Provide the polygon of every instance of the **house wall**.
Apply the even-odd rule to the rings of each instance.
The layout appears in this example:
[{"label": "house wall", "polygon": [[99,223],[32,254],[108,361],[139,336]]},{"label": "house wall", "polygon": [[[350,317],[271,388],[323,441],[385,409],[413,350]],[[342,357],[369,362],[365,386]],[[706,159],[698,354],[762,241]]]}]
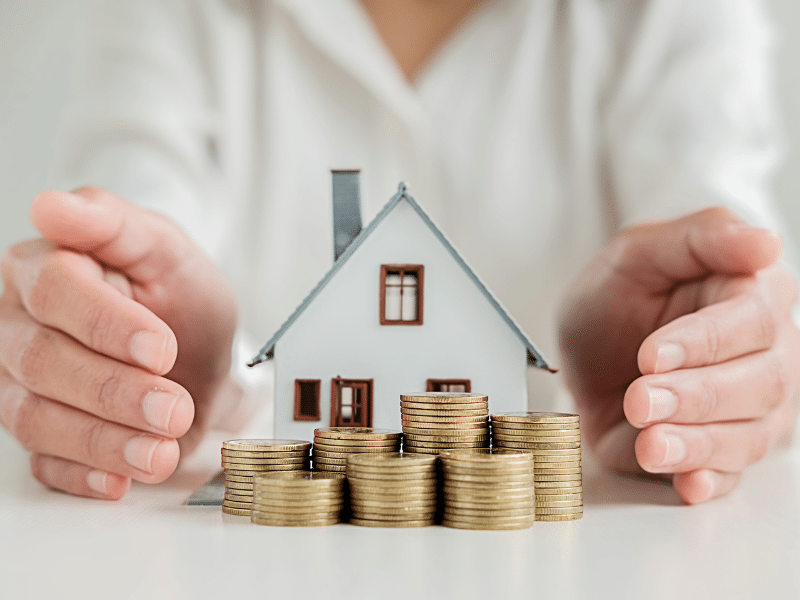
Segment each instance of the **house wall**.
[{"label": "house wall", "polygon": [[[400,429],[399,395],[405,392],[424,391],[427,378],[470,378],[473,392],[488,394],[491,411],[525,410],[527,404],[525,348],[521,342],[409,204],[402,201],[377,227],[278,342],[275,349],[275,414],[276,436],[312,440],[314,428],[330,426],[331,378],[338,377],[374,380],[373,427]],[[420,326],[380,326],[379,321],[379,278],[381,264],[421,264],[425,265],[424,288],[424,324]],[[321,421],[293,421],[295,378],[321,378]]]}]

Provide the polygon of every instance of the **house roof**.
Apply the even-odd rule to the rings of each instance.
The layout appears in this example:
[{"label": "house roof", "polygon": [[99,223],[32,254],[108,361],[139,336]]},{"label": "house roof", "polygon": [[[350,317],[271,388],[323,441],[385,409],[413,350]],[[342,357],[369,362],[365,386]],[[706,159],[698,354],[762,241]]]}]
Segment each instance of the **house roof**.
[{"label": "house roof", "polygon": [[253,366],[274,357],[275,344],[289,329],[304,311],[317,297],[325,287],[363,243],[398,204],[404,201],[410,205],[476,286],[520,340],[526,349],[528,364],[544,369],[554,371],[508,312],[480,279],[432,220],[407,191],[404,183],[400,183],[397,192],[381,210],[373,220],[352,242],[336,261],[332,267],[248,365]]}]

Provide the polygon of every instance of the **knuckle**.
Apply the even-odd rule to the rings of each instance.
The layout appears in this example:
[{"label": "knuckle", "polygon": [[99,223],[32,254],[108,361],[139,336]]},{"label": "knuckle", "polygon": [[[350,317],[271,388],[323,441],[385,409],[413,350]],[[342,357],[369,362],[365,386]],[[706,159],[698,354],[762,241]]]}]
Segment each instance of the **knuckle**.
[{"label": "knuckle", "polygon": [[38,442],[39,432],[38,424],[40,420],[39,417],[43,404],[41,400],[26,392],[20,402],[14,422],[10,426],[10,431],[22,446],[27,450],[35,450]]},{"label": "knuckle", "polygon": [[762,347],[767,348],[772,346],[776,340],[777,330],[777,323],[774,315],[767,305],[764,299],[759,296],[754,296],[755,310],[758,321],[758,331]]},{"label": "knuckle", "polygon": [[106,426],[104,422],[98,419],[89,419],[81,432],[80,445],[81,460],[84,464],[93,465],[98,464],[98,460],[103,456],[103,443]]},{"label": "knuckle", "polygon": [[101,351],[109,346],[112,328],[118,319],[113,316],[106,307],[97,304],[93,304],[85,307],[84,318],[84,325],[86,328],[86,339],[90,347],[96,350]]},{"label": "knuckle", "polygon": [[786,400],[789,396],[792,385],[791,383],[792,379],[788,369],[783,360],[773,352],[768,362],[768,378],[770,382],[766,395],[767,407],[770,409],[774,408]]},{"label": "knuckle", "polygon": [[714,364],[718,362],[722,334],[718,322],[714,319],[710,318],[706,315],[698,313],[702,325],[702,329],[705,334],[705,344],[707,356],[707,364]]},{"label": "knuckle", "polygon": [[38,386],[42,378],[47,371],[49,350],[56,341],[56,333],[48,328],[41,326],[35,326],[34,330],[27,340],[22,341],[22,346],[19,350],[18,363],[18,373],[22,384],[28,388],[34,388]]},{"label": "knuckle", "polygon": [[38,270],[33,280],[28,292],[26,304],[32,316],[39,321],[43,321],[51,311],[52,298],[60,280],[64,275],[64,271],[63,266],[57,261],[51,260],[47,260]]},{"label": "knuckle", "polygon": [[118,373],[112,372],[99,377],[93,385],[92,396],[94,398],[96,409],[94,412],[100,416],[112,416],[114,407],[117,405],[115,401],[123,388],[123,383]]},{"label": "knuckle", "polygon": [[698,392],[695,396],[694,407],[697,420],[701,422],[708,422],[712,420],[717,406],[718,398],[718,390],[716,385],[709,380],[704,379],[700,381]]}]

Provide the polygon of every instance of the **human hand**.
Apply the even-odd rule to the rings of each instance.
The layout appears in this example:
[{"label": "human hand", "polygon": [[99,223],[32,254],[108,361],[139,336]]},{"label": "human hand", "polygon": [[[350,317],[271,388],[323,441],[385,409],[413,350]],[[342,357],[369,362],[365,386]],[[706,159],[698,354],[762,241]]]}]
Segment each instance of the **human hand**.
[{"label": "human hand", "polygon": [[154,484],[167,478],[177,466],[180,454],[178,437],[193,443],[207,425],[212,404],[227,381],[236,315],[234,298],[218,270],[186,234],[165,217],[136,207],[100,188],[83,188],[73,193],[51,191],[40,194],[32,204],[31,219],[44,238],[24,242],[9,249],[2,258],[3,293],[0,297],[0,423],[31,452],[31,469],[38,480],[51,487],[82,496],[116,499],[127,493],[131,479]]},{"label": "human hand", "polygon": [[565,377],[583,418],[587,441],[604,464],[610,468],[672,475],[673,485],[685,502],[696,503],[727,493],[736,487],[745,468],[764,457],[777,443],[790,437],[797,413],[800,384],[800,333],[789,312],[797,297],[797,284],[787,270],[777,263],[783,244],[773,232],[749,227],[727,209],[709,209],[675,221],[632,227],[614,238],[578,278],[568,292],[560,319],[560,338]]}]

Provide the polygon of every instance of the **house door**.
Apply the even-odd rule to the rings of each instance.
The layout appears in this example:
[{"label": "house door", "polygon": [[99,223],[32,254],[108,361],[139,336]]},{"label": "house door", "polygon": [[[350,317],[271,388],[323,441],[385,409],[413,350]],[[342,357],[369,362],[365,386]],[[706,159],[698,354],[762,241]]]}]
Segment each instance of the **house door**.
[{"label": "house door", "polygon": [[335,378],[332,380],[331,407],[331,427],[372,427],[372,380],[359,380]]}]

